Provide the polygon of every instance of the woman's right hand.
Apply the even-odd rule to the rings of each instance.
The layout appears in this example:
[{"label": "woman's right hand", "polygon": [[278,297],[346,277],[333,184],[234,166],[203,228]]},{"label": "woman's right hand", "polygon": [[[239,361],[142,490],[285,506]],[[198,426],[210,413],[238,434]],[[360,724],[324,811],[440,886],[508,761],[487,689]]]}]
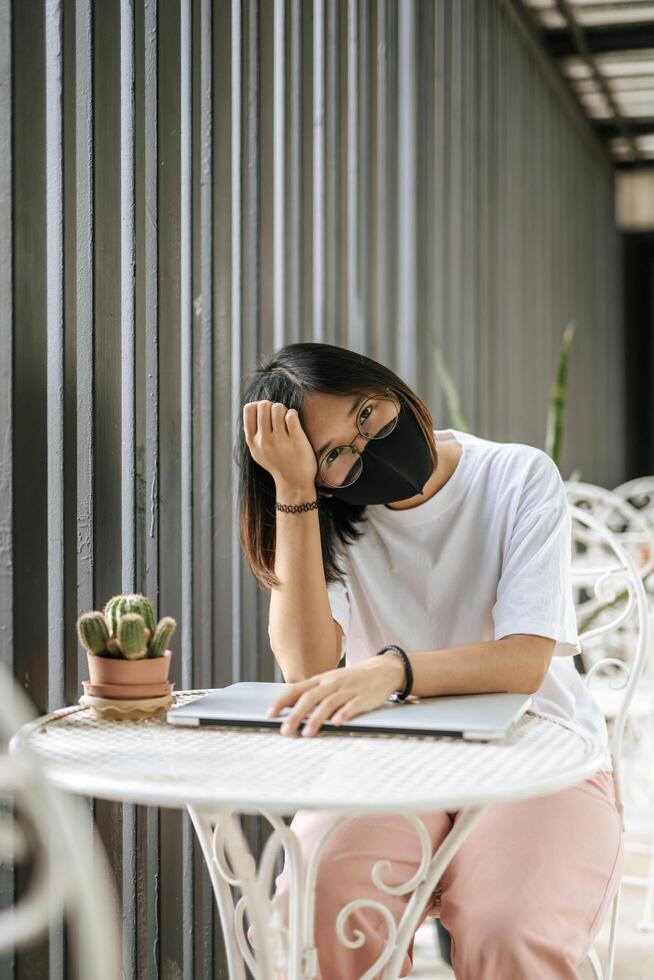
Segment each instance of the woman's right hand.
[{"label": "woman's right hand", "polygon": [[254,460],[271,473],[277,485],[287,487],[294,486],[303,487],[314,486],[317,473],[317,463],[314,451],[302,426],[297,411],[279,403],[266,400],[246,403],[243,408],[243,423],[246,442]]}]

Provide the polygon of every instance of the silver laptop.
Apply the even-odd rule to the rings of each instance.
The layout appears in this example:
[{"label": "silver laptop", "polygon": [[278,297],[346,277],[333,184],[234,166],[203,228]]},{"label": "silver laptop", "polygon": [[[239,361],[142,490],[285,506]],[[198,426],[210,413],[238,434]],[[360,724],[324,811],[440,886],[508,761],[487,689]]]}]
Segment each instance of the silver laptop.
[{"label": "silver laptop", "polygon": [[[527,694],[493,693],[422,698],[417,702],[396,703],[388,702],[378,708],[361,714],[340,725],[325,721],[319,731],[428,735],[448,735],[469,739],[492,740],[502,738],[530,706],[533,697]],[[210,725],[258,727],[270,729],[278,729],[291,708],[284,708],[276,717],[266,718],[266,711],[287,686],[283,683],[259,682],[239,682],[211,692],[185,705],[169,709],[166,720],[173,725],[188,726]]]}]

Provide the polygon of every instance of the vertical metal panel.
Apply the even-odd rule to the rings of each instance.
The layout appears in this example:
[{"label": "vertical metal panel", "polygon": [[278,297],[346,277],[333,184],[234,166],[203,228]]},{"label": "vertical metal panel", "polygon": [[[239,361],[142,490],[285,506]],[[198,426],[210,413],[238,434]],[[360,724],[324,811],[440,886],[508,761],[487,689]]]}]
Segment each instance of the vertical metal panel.
[{"label": "vertical metal panel", "polygon": [[[92,14],[90,0],[76,0],[74,12],[74,85],[75,186],[74,203],[75,224],[73,242],[74,251],[75,339],[75,374],[76,394],[75,405],[76,451],[67,457],[75,462],[75,578],[74,617],[95,607],[94,580],[94,440],[93,421],[94,417],[93,258],[94,215],[93,196],[93,155]],[[66,678],[66,691],[78,691],[80,678],[87,676],[86,651],[78,644],[75,676]]]},{"label": "vertical metal panel", "polygon": [[478,180],[481,164],[478,142],[479,128],[478,81],[479,63],[475,40],[479,19],[478,9],[471,5],[461,5],[462,14],[461,35],[461,62],[466,66],[462,81],[461,103],[462,109],[461,126],[462,148],[461,160],[462,176],[462,192],[460,212],[462,260],[461,332],[462,360],[461,394],[466,403],[471,425],[476,429],[478,421],[477,386],[478,367],[477,342],[478,315],[477,296],[479,277],[476,244],[478,240],[479,213]]},{"label": "vertical metal panel", "polygon": [[324,0],[314,0],[313,11],[313,298],[313,339],[320,342],[325,342],[325,145],[325,13]]},{"label": "vertical metal panel", "polygon": [[[195,467],[194,498],[197,504],[198,522],[193,536],[196,567],[198,571],[197,584],[194,590],[195,635],[197,648],[208,653],[215,642],[216,619],[213,598],[215,587],[213,553],[215,534],[214,516],[217,499],[213,478],[215,432],[213,422],[214,389],[213,384],[213,333],[214,325],[213,264],[213,103],[212,94],[213,72],[212,45],[213,17],[211,0],[201,0],[195,5],[193,37],[195,50],[199,50],[199,98],[194,104],[199,104],[199,190],[194,208],[195,242],[199,241],[198,283],[196,307],[197,321],[197,355],[194,359],[197,381],[194,418],[198,429],[197,442],[200,457]],[[208,980],[216,974],[213,952],[213,928],[214,902],[209,873],[199,849],[195,846],[196,892],[199,896],[196,913],[191,920],[191,935],[195,936],[196,962],[195,974]],[[193,684],[209,688],[214,682],[211,658],[206,655],[199,657]]]},{"label": "vertical metal panel", "polygon": [[62,134],[62,21],[61,0],[47,0],[45,8],[46,76],[46,236],[48,427],[47,434],[48,458],[47,482],[48,486],[48,651],[49,709],[54,710],[64,704],[64,599],[63,594],[64,576],[63,524],[64,506],[64,421],[63,408],[64,386],[63,357],[63,157]]},{"label": "vertical metal panel", "polygon": [[478,158],[480,189],[477,236],[479,243],[479,289],[477,385],[478,390],[477,413],[477,430],[481,435],[488,432],[491,403],[488,381],[494,306],[493,295],[494,286],[492,273],[494,228],[493,224],[492,205],[494,197],[494,136],[495,132],[492,75],[495,29],[495,11],[493,5],[480,5],[478,58],[479,62],[479,154]]},{"label": "vertical metal panel", "polygon": [[12,558],[13,540],[12,529],[13,513],[11,489],[13,472],[12,443],[13,339],[12,335],[13,299],[12,253],[13,249],[12,220],[12,103],[11,13],[9,0],[0,2],[0,273],[0,422],[1,426],[0,449],[0,608],[0,660],[11,669],[13,661],[13,575]]},{"label": "vertical metal panel", "polygon": [[494,405],[493,431],[507,432],[507,417],[506,398],[510,384],[504,364],[507,352],[506,319],[508,311],[510,263],[508,226],[509,218],[509,177],[510,152],[508,147],[511,122],[505,67],[508,55],[507,35],[504,12],[500,9],[498,21],[498,41],[496,65],[496,82],[498,90],[497,123],[499,137],[497,162],[498,182],[498,203],[497,216],[498,220],[496,277],[497,285],[498,311],[493,353]]},{"label": "vertical metal panel", "polygon": [[[213,639],[213,568],[211,544],[212,540],[214,497],[212,490],[213,448],[212,404],[214,395],[212,380],[213,335],[213,282],[212,278],[213,246],[212,228],[213,210],[212,166],[213,160],[212,99],[212,52],[211,39],[213,26],[211,0],[201,0],[200,17],[201,58],[200,79],[201,92],[200,101],[201,186],[200,195],[200,336],[199,359],[201,370],[199,398],[201,423],[201,478],[200,482],[201,522],[201,572],[200,577],[202,622],[203,626],[200,636],[203,649],[209,649]],[[211,683],[211,663],[204,662],[199,665],[203,672],[200,681],[204,686]]]},{"label": "vertical metal panel", "polygon": [[181,18],[180,33],[180,159],[180,220],[181,230],[180,253],[180,323],[181,345],[180,351],[181,433],[180,477],[181,493],[181,549],[182,611],[181,635],[182,653],[182,683],[185,689],[193,687],[193,620],[192,616],[193,594],[193,435],[192,427],[193,397],[192,276],[191,249],[192,224],[191,193],[192,168],[191,36],[191,19],[190,0],[182,0],[180,7]]},{"label": "vertical metal panel", "polygon": [[[243,61],[243,136],[242,237],[243,291],[241,333],[242,372],[247,370],[246,366],[255,364],[261,352],[261,263],[260,247],[262,236],[261,199],[261,148],[259,34],[260,4],[255,0],[248,0],[244,6]],[[242,566],[241,619],[240,648],[240,675],[244,680],[258,676],[262,670],[258,651],[262,642],[267,643],[267,624],[261,623],[263,605],[261,601],[264,597],[253,578]],[[239,412],[237,424],[242,425],[242,417]]]},{"label": "vertical metal panel", "polygon": [[371,162],[370,141],[371,133],[370,98],[370,0],[363,0],[358,4],[357,69],[358,76],[357,91],[358,104],[357,109],[357,168],[358,181],[356,193],[357,222],[358,226],[357,259],[358,277],[357,281],[358,341],[361,351],[370,351],[372,341],[372,327],[370,311],[369,279],[372,230],[370,220],[370,166]]},{"label": "vertical metal panel", "polygon": [[347,263],[347,327],[348,345],[351,349],[359,351],[363,349],[362,327],[359,304],[359,237],[358,192],[359,142],[358,101],[359,97],[358,84],[358,5],[356,0],[349,0],[347,10],[347,243],[346,247]]},{"label": "vertical metal panel", "polygon": [[[94,277],[93,302],[94,354],[94,536],[93,540],[95,600],[98,605],[121,590],[121,509],[122,505],[121,438],[121,216],[121,51],[120,8],[118,4],[93,4],[93,41],[92,56],[94,112],[93,116],[94,172],[94,252],[99,272]],[[120,805],[98,800],[95,807],[96,824],[109,854],[119,897],[122,891],[123,869],[123,813]],[[68,636],[75,624],[68,622]]]},{"label": "vertical metal panel", "polygon": [[12,558],[13,540],[12,529],[13,513],[11,492],[13,471],[12,448],[13,401],[13,339],[12,334],[13,296],[12,256],[13,250],[12,219],[12,63],[11,40],[11,6],[9,0],[1,0],[0,5],[0,286],[0,500],[0,634],[0,660],[11,669],[13,661],[13,575]]},{"label": "vertical metal panel", "polygon": [[[430,283],[431,289],[429,309],[434,347],[443,353],[446,327],[446,307],[447,285],[446,271],[447,251],[445,237],[445,226],[447,210],[448,147],[447,132],[447,91],[446,82],[448,66],[448,45],[446,7],[442,1],[434,6],[433,67],[433,92],[431,96],[433,121],[432,180],[433,209],[427,216],[433,227],[433,257],[430,272]],[[433,377],[432,384],[434,391],[431,407],[436,427],[443,428],[447,423],[444,412],[444,398],[438,377]]]},{"label": "vertical metal panel", "polygon": [[375,252],[375,305],[377,358],[383,363],[391,364],[392,354],[390,331],[388,262],[389,258],[388,219],[388,155],[389,151],[388,128],[388,108],[389,102],[388,79],[388,56],[387,7],[386,0],[376,0],[376,140],[375,199],[376,233],[374,242]]},{"label": "vertical metal panel", "polygon": [[[180,4],[175,0],[158,0],[159,37],[158,42],[158,96],[159,312],[159,551],[159,613],[174,616],[181,634],[182,581],[181,576],[181,424],[181,383],[180,354],[182,342],[180,316],[182,286],[180,281],[182,228],[181,199],[181,35]],[[184,935],[188,861],[185,841],[184,813],[162,808],[159,823],[161,861],[159,885],[160,893],[159,948],[161,975],[183,976],[186,947]],[[171,667],[172,678],[179,690],[183,668],[179,639],[176,633],[172,640],[175,653]]]},{"label": "vertical metal panel", "polygon": [[[75,49],[76,217],[76,307],[77,479],[77,614],[94,607],[93,572],[94,568],[93,533],[93,450],[94,446],[93,431],[94,370],[93,357],[93,181],[92,57],[91,0],[77,0],[75,13],[76,41]],[[86,655],[81,645],[78,650],[78,678],[86,674]]]},{"label": "vertical metal panel", "polygon": [[348,346],[355,350],[361,350],[361,326],[359,320],[359,222],[358,207],[359,169],[359,92],[358,61],[359,45],[358,4],[353,0],[349,0],[347,11],[347,250],[347,318]]},{"label": "vertical metal panel", "polygon": [[13,623],[12,510],[12,438],[13,340],[12,336],[13,298],[12,254],[13,248],[12,223],[12,96],[11,19],[10,0],[0,2],[0,244],[0,296],[2,300],[0,312],[0,396],[1,402],[0,419],[2,424],[0,467],[0,623],[0,657],[6,666],[11,667],[13,659]]},{"label": "vertical metal panel", "polygon": [[[180,416],[181,438],[180,469],[181,511],[181,632],[182,684],[185,689],[194,687],[193,654],[193,362],[192,303],[192,197],[191,192],[192,170],[192,61],[191,0],[182,0],[180,7],[180,370]],[[194,877],[192,828],[188,814],[184,813],[182,828],[183,894],[182,908],[183,926],[183,975],[192,977],[194,973],[193,919],[194,915],[193,896]]]},{"label": "vertical metal panel", "polygon": [[416,136],[415,71],[415,9],[413,4],[401,4],[399,8],[398,27],[398,59],[399,147],[398,170],[398,276],[397,309],[398,328],[400,340],[397,359],[399,373],[411,385],[416,385],[418,359],[416,309],[416,279],[415,275],[416,257]]},{"label": "vertical metal panel", "polygon": [[[232,135],[234,131],[232,115],[232,0],[214,0],[213,69],[213,124],[215,135],[212,173],[214,193],[214,208],[211,228],[214,250],[212,275],[215,301],[213,325],[214,358],[212,363],[214,399],[212,414],[215,434],[214,461],[212,476],[215,498],[213,553],[215,572],[213,599],[215,630],[210,654],[213,685],[221,686],[239,678],[233,676],[233,590],[240,585],[232,579],[234,542],[233,515],[233,491],[234,467],[229,465],[232,459],[234,424],[231,360],[232,330],[231,309],[233,244],[231,214],[233,192],[232,181]],[[219,975],[225,964],[224,948],[218,916],[214,911],[214,975]]]},{"label": "vertical metal panel", "polygon": [[518,354],[516,343],[518,339],[516,329],[519,319],[520,273],[522,247],[519,234],[520,212],[519,200],[520,180],[519,156],[520,148],[519,88],[512,81],[519,69],[518,60],[520,49],[510,42],[507,47],[507,58],[503,82],[506,90],[507,132],[506,186],[507,198],[506,228],[507,234],[507,294],[505,300],[507,313],[504,328],[504,342],[502,347],[506,377],[505,399],[503,406],[503,422],[511,440],[518,441],[520,421],[515,415],[514,408],[516,401],[514,393]]},{"label": "vertical metal panel", "polygon": [[[47,391],[48,611],[48,709],[53,710],[64,705],[64,416],[63,217],[63,117],[62,10],[60,0],[46,0],[45,13],[46,227],[46,291]],[[65,951],[63,931],[58,923],[52,923],[50,930],[49,959],[49,975],[54,978],[63,976]]]},{"label": "vertical metal panel", "polygon": [[289,198],[288,257],[287,261],[288,279],[288,329],[287,342],[297,342],[301,340],[302,330],[301,324],[302,296],[301,270],[302,240],[302,181],[303,175],[302,156],[302,29],[303,7],[300,0],[290,0],[288,29],[290,53],[289,60],[289,91],[288,164]]},{"label": "vertical metal panel", "polygon": [[121,441],[122,445],[121,468],[121,531],[122,587],[124,591],[133,591],[135,587],[135,510],[134,487],[135,437],[134,370],[135,361],[134,274],[135,249],[134,204],[134,21],[133,0],[121,0],[120,13],[120,86],[121,234]]},{"label": "vertical metal panel", "polygon": [[[257,301],[259,310],[257,343],[260,350],[275,350],[275,234],[275,181],[281,179],[281,174],[275,174],[275,83],[275,3],[264,4],[256,3],[256,25],[257,45],[255,54],[256,64],[257,167],[256,172],[258,225],[259,229],[257,241],[258,289]],[[266,618],[264,643],[268,643],[267,622]],[[260,315],[263,310],[268,311],[265,317]]]},{"label": "vertical metal panel", "polygon": [[[158,133],[157,78],[158,0],[146,0],[136,11],[139,15],[138,50],[142,51],[141,88],[142,178],[140,186],[141,201],[138,211],[142,261],[140,272],[142,287],[137,293],[137,324],[142,325],[142,351],[137,394],[141,391],[137,457],[137,477],[140,488],[137,533],[140,542],[138,580],[143,592],[154,601],[156,614],[160,615],[158,561],[159,518],[158,499],[159,473],[159,411],[158,302],[158,208],[157,204],[158,172]],[[154,806],[137,809],[138,858],[140,863],[137,916],[138,944],[137,974],[153,980],[159,975],[159,811]]]},{"label": "vertical metal panel", "polygon": [[387,166],[387,184],[389,191],[387,202],[387,219],[388,241],[391,245],[387,265],[388,291],[388,303],[391,316],[388,342],[392,355],[392,364],[397,370],[398,360],[398,352],[401,342],[396,305],[396,301],[399,285],[399,265],[397,259],[397,253],[400,231],[400,203],[397,191],[399,176],[399,117],[401,108],[397,96],[399,81],[398,21],[399,17],[399,5],[395,3],[387,3],[387,85],[388,89],[387,142],[388,149]]},{"label": "vertical metal panel", "polygon": [[326,202],[325,233],[325,341],[334,344],[338,343],[339,329],[340,255],[339,240],[341,201],[340,191],[341,187],[339,105],[339,51],[338,36],[339,14],[338,0],[327,0],[326,18],[325,93],[325,198]]},{"label": "vertical metal panel", "polygon": [[[15,675],[39,711],[47,710],[49,694],[47,658],[48,630],[47,371],[46,216],[45,69],[45,17],[42,3],[33,9],[13,3],[11,14],[11,75],[3,80],[10,81],[12,102],[10,117],[3,114],[3,131],[10,140],[6,163],[11,165],[11,211],[8,216],[5,201],[3,215],[10,223],[3,223],[0,234],[13,248],[13,258],[2,251],[3,285],[7,282],[6,260],[12,263],[13,294],[0,296],[1,317],[10,313],[13,333],[12,358],[7,365],[13,372],[11,408],[13,423],[9,441],[3,444],[2,452],[11,454],[12,550],[8,556],[13,566],[13,660]],[[49,972],[48,936],[19,954],[7,966],[17,976],[47,976]],[[15,869],[15,894],[21,894],[28,883],[25,871],[21,866]]]},{"label": "vertical metal panel", "polygon": [[[242,210],[242,90],[241,60],[242,54],[242,11],[241,0],[232,0],[231,47],[231,202],[232,242],[231,325],[232,411],[232,433],[241,424],[240,387],[242,367]],[[232,532],[232,682],[241,680],[241,560],[236,521],[234,518]],[[234,465],[232,471],[232,513],[235,517],[238,511],[238,473]]]},{"label": "vertical metal panel", "polygon": [[286,89],[285,80],[286,68],[285,45],[285,0],[274,0],[274,134],[273,169],[274,191],[273,219],[274,227],[274,312],[274,344],[276,349],[284,344],[285,332],[286,264],[285,240],[286,236],[286,163],[285,141],[286,137],[286,109],[285,105]]},{"label": "vertical metal panel", "polygon": [[[121,259],[121,554],[121,587],[124,592],[133,592],[136,587],[135,429],[135,283],[134,164],[134,19],[133,0],[120,0],[120,61]],[[123,921],[123,968],[127,976],[134,974],[136,959],[136,808],[132,804],[123,806],[123,870],[122,893]]]},{"label": "vertical metal panel", "polygon": [[[527,160],[528,182],[527,194],[531,207],[530,221],[533,227],[544,229],[544,199],[541,191],[545,151],[543,140],[544,117],[543,90],[538,84],[538,78],[535,66],[529,65],[529,80],[530,90],[525,97],[531,100],[531,109],[528,115],[530,121],[533,161]],[[544,340],[546,333],[546,326],[544,316],[547,304],[544,294],[544,266],[536,267],[527,259],[532,281],[531,302],[526,301],[528,309],[527,316],[532,316],[534,323],[533,350],[534,356],[538,363],[545,363]],[[544,438],[546,421],[542,421],[539,437]]]},{"label": "vertical metal panel", "polygon": [[214,462],[212,478],[216,498],[215,529],[213,548],[215,575],[213,598],[215,629],[211,669],[214,685],[228,684],[232,678],[232,599],[233,501],[232,484],[234,468],[225,463],[231,457],[233,442],[233,415],[231,361],[232,230],[231,221],[232,180],[231,175],[232,150],[231,85],[231,0],[220,0],[217,6],[214,2],[213,73],[213,124],[215,133],[213,166],[214,208],[211,228],[214,250],[212,275],[215,301],[213,326],[214,358],[212,366],[214,382],[214,401],[212,413],[215,435]]},{"label": "vertical metal panel", "polygon": [[[12,255],[13,251],[12,218],[12,96],[11,5],[9,0],[0,0],[0,659],[5,668],[12,670],[14,658],[13,545],[13,504],[12,500],[13,470],[12,450],[13,446],[13,339],[12,335],[13,299]],[[7,859],[0,867],[0,900],[5,909],[14,903],[15,889],[13,869]],[[9,950],[5,956],[5,969],[8,976],[14,976],[15,962],[13,951]]]},{"label": "vertical metal panel", "polygon": [[[420,198],[420,208],[416,209],[415,244],[416,320],[420,349],[416,373],[416,391],[431,405],[434,394],[434,376],[432,352],[433,325],[431,321],[433,305],[433,270],[435,262],[435,246],[436,228],[429,216],[433,214],[435,177],[434,170],[434,114],[431,108],[434,91],[434,30],[435,4],[417,4],[416,8],[415,27],[415,100],[421,136],[416,139],[415,167],[416,203]],[[426,112],[418,109],[423,106],[428,107]]]}]

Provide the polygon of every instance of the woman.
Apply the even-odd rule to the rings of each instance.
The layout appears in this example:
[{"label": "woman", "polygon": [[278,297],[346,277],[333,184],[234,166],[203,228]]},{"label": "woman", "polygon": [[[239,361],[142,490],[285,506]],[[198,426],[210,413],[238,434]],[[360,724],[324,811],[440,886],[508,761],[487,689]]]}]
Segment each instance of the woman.
[{"label": "woman", "polygon": [[[435,430],[427,406],[392,370],[360,354],[324,343],[288,344],[261,362],[247,386],[238,450],[241,473],[241,540],[251,568],[261,585],[270,591],[270,643],[288,686],[270,710],[290,709],[281,733],[315,737],[326,720],[337,724],[409,691],[418,696],[507,691],[533,693],[535,708],[591,735],[603,754],[600,769],[582,784],[548,796],[491,807],[478,821],[441,878],[441,921],[452,937],[452,965],[460,980],[572,980],[618,888],[624,858],[620,815],[616,806],[605,722],[573,665],[578,640],[570,581],[570,525],[563,482],[555,465],[541,450],[524,445],[498,443],[453,430]],[[385,923],[377,910],[360,907],[347,918],[348,933],[359,928],[367,939],[358,949],[347,949],[338,941],[335,924],[339,909],[355,896],[384,902],[399,922],[407,898],[377,891],[370,874],[376,860],[389,857],[397,883],[409,880],[419,861],[419,840],[405,819],[371,815],[352,820],[333,834],[322,858],[317,882],[316,941],[321,980],[354,980],[375,962],[386,942]],[[299,811],[291,821],[306,857],[332,818],[329,814]],[[458,811],[421,814],[436,849],[458,818]],[[287,908],[288,870],[285,865],[275,884]],[[400,975],[410,974],[413,940]],[[337,666],[345,651],[346,667]]]}]

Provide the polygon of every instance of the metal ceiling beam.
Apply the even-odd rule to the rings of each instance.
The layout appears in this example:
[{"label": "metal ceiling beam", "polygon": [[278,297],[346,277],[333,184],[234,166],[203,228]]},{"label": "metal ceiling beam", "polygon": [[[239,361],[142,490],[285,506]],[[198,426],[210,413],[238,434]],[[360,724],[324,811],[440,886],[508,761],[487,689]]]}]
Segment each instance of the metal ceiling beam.
[{"label": "metal ceiling beam", "polygon": [[604,76],[598,66],[593,53],[588,46],[585,31],[578,22],[574,9],[568,0],[556,0],[556,7],[568,26],[568,30],[575,47],[575,53],[582,59],[606,100],[613,114],[615,123],[618,128],[620,134],[628,144],[633,158],[636,162],[641,159],[641,154],[627,120],[623,115]]},{"label": "metal ceiling beam", "polygon": [[570,85],[569,80],[563,74],[555,59],[551,57],[545,45],[546,37],[542,27],[538,24],[531,8],[525,6],[524,0],[500,0],[501,4],[533,56],[556,96],[562,109],[567,113],[579,132],[585,139],[588,146],[611,167],[615,162],[609,148],[599,135]]},{"label": "metal ceiling beam", "polygon": [[[654,21],[645,23],[588,27],[583,29],[588,49],[593,54],[650,49],[654,49]],[[549,53],[556,58],[576,56],[577,52],[574,40],[567,29],[543,29],[543,42]]]},{"label": "metal ceiling beam", "polygon": [[[643,117],[636,119],[629,119],[629,127],[634,136],[654,134],[654,117]],[[622,135],[614,119],[596,119],[592,121],[601,135],[606,138],[617,137]]]},{"label": "metal ceiling beam", "polygon": [[654,159],[645,158],[638,161],[624,161],[616,159],[615,164],[617,170],[649,170],[654,169]]}]

